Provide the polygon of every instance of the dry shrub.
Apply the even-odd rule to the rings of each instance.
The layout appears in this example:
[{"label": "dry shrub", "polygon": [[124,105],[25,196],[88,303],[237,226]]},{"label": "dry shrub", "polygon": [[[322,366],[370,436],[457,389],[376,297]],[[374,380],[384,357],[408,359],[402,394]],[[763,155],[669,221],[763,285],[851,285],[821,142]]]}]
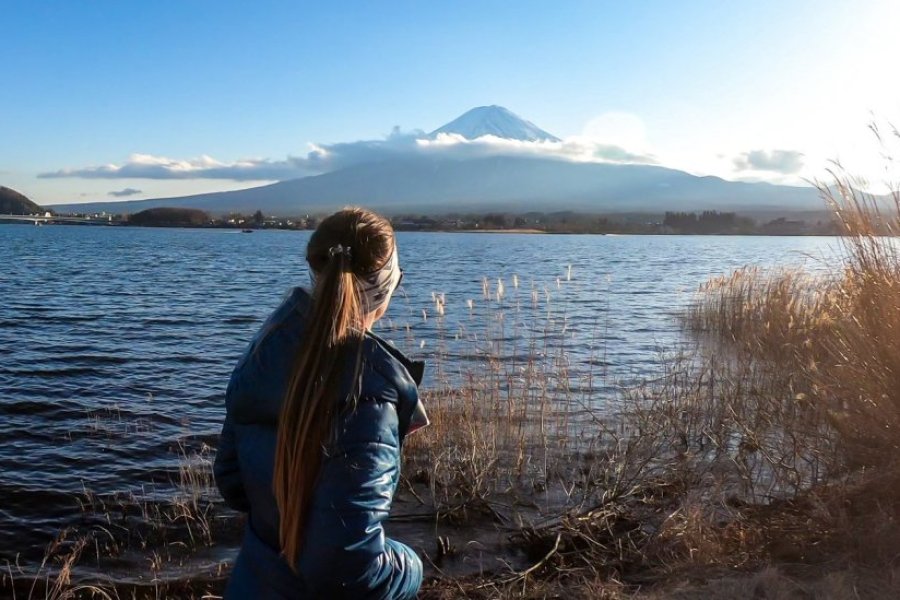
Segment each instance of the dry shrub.
[{"label": "dry shrub", "polygon": [[663,589],[639,596],[648,600],[664,599],[679,600],[806,600],[813,598],[820,600],[842,600],[851,599],[886,600],[896,598],[900,595],[900,573],[895,568],[884,572],[851,569],[801,576],[789,574],[773,565],[755,572],[745,574],[739,573],[721,574],[704,582],[688,581],[668,585]]},{"label": "dry shrub", "polygon": [[0,592],[7,594],[13,598],[22,598],[26,600],[71,600],[85,598],[111,600],[120,598],[115,590],[105,585],[86,584],[73,581],[73,571],[86,550],[90,552],[94,539],[92,535],[81,534],[71,529],[64,529],[48,546],[43,559],[40,564],[33,569],[24,568],[18,564],[6,563],[6,571],[0,579]]},{"label": "dry shrub", "polygon": [[747,363],[682,359],[659,380],[626,392],[610,407],[615,409],[606,423],[595,423],[595,433],[606,445],[597,445],[591,461],[581,464],[587,475],[582,480],[594,493],[586,496],[593,504],[581,502],[547,523],[522,529],[515,534],[538,567],[525,574],[530,579],[604,578],[636,585],[655,582],[669,572],[696,566],[746,568],[763,562],[771,554],[764,538],[748,515],[753,509],[801,497],[827,479],[835,453],[830,439],[819,434],[822,424],[817,412],[792,400],[789,385],[776,382]]},{"label": "dry shrub", "polygon": [[633,586],[655,583],[671,572],[691,568],[752,568],[771,556],[766,539],[745,516],[750,508],[803,495],[838,471],[840,463],[828,420],[797,387],[794,376],[746,352],[723,358],[718,353],[662,357],[658,378],[612,394],[593,388],[590,374],[575,375],[568,369],[564,346],[553,352],[529,352],[516,369],[489,352],[462,377],[425,397],[433,425],[409,437],[404,470],[420,500],[441,517],[471,518],[473,512],[491,517],[509,530],[512,543],[526,552],[529,568],[499,572],[486,580],[443,578],[430,582],[428,594],[462,589],[473,597],[541,597],[535,589],[574,597],[589,584],[596,593],[618,598]]},{"label": "dry shrub", "polygon": [[[89,598],[215,598],[212,592],[223,587],[224,575],[220,567],[203,558],[197,581],[185,580],[182,570],[194,555],[229,537],[240,539],[230,531],[237,526],[223,522],[212,474],[212,448],[203,443],[193,446],[181,441],[177,446],[178,458],[178,476],[172,480],[168,495],[150,489],[142,499],[130,493],[98,495],[86,489],[77,500],[82,510],[82,525],[63,530],[47,548],[40,565],[7,564],[0,580],[0,598],[8,595],[29,600],[45,599],[62,600]],[[122,563],[133,562],[133,573],[123,572]],[[118,575],[102,575],[109,569]]]},{"label": "dry shrub", "polygon": [[890,200],[861,192],[849,177],[836,175],[834,186],[821,188],[841,225],[842,254],[835,259],[840,266],[827,275],[815,277],[796,272],[765,272],[747,268],[706,285],[686,321],[696,331],[709,333],[773,371],[774,375],[791,381],[803,402],[813,405],[825,416],[844,447],[848,466],[896,461],[900,438],[900,250],[895,237],[900,231],[900,197],[895,191]]},{"label": "dry shrub", "polygon": [[[432,368],[438,382],[422,394],[432,424],[406,439],[403,471],[408,487],[440,518],[464,519],[475,514],[507,524],[519,518],[517,506],[534,515],[538,500],[559,510],[585,495],[571,487],[585,461],[580,458],[589,446],[575,440],[593,436],[591,416],[579,408],[592,394],[591,385],[585,386],[577,400],[569,391],[573,383],[591,375],[569,373],[565,336],[558,336],[558,330],[565,327],[565,303],[555,304],[549,291],[518,297],[518,287],[504,297],[502,291],[491,292],[485,279],[484,297],[487,313],[468,330],[453,333],[464,338],[471,354],[465,357],[451,356],[442,342]],[[436,295],[440,339],[451,335],[442,329],[444,306],[441,293]]]}]

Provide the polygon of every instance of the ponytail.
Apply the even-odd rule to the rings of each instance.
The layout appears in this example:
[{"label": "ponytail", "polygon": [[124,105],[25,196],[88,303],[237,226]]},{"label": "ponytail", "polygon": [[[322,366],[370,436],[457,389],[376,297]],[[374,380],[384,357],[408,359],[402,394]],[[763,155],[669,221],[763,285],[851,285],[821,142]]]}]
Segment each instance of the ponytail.
[{"label": "ponytail", "polygon": [[289,373],[285,397],[280,411],[275,454],[273,489],[280,516],[279,538],[282,553],[293,570],[300,555],[306,518],[309,511],[325,445],[331,436],[340,402],[338,396],[348,359],[354,358],[353,382],[359,378],[365,314],[357,278],[359,270],[367,271],[385,260],[393,246],[393,232],[387,221],[371,212],[360,209],[345,209],[323,221],[310,240],[306,256],[315,280],[311,304],[302,341]]}]

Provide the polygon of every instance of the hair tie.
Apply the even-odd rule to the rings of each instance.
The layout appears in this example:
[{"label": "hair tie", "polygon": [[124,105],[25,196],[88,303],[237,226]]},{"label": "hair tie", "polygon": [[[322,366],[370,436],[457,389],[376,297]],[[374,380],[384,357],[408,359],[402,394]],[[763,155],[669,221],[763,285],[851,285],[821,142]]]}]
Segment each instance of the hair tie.
[{"label": "hair tie", "polygon": [[340,254],[344,256],[348,260],[352,259],[351,246],[344,246],[340,244],[331,247],[328,252],[330,258]]}]

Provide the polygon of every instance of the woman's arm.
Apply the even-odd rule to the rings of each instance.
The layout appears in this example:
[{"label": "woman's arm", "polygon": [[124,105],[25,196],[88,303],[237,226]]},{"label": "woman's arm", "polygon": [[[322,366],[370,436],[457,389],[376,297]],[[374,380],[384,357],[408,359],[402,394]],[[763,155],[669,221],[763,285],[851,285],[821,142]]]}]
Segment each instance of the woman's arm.
[{"label": "woman's arm", "polygon": [[237,454],[234,427],[230,417],[226,416],[220,437],[213,470],[216,484],[226,504],[233,509],[245,512],[249,511],[249,504],[243,484]]},{"label": "woman's arm", "polygon": [[237,389],[237,382],[239,371],[245,360],[243,358],[233,373],[226,390],[225,399],[226,415],[220,436],[213,469],[216,484],[226,504],[233,509],[245,512],[249,511],[249,504],[241,476],[236,443],[236,435],[232,418],[228,407],[232,406]]},{"label": "woman's arm", "polygon": [[299,567],[304,580],[317,595],[332,598],[373,598],[397,600],[414,598],[422,582],[422,564],[415,552],[403,544],[386,538],[382,523],[388,517],[399,472],[400,451],[395,389],[390,389],[376,399],[361,398],[351,416],[341,418],[342,429],[338,435],[338,442],[323,462],[313,504],[307,521]]}]

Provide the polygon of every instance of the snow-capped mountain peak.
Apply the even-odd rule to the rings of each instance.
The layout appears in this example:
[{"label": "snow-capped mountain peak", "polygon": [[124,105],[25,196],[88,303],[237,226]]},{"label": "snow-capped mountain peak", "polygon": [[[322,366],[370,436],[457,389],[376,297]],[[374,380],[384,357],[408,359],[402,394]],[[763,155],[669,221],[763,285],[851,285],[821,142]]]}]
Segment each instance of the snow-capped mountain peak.
[{"label": "snow-capped mountain peak", "polygon": [[561,141],[557,137],[541,129],[532,123],[520,117],[502,106],[493,105],[473,108],[454,120],[429,134],[429,138],[435,138],[438,134],[445,133],[458,134],[469,140],[487,135],[491,135],[502,138],[525,141]]}]

